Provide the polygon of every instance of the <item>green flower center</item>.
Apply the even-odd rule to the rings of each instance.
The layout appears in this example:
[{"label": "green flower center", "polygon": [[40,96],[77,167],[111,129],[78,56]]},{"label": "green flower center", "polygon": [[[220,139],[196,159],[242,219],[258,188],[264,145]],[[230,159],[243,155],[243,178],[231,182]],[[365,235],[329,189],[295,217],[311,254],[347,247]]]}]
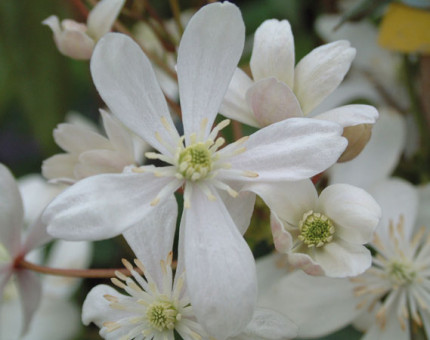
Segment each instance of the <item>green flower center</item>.
[{"label": "green flower center", "polygon": [[173,330],[175,327],[175,322],[180,319],[180,315],[171,302],[158,301],[151,304],[147,309],[146,313],[147,319],[152,327],[160,332],[168,330]]},{"label": "green flower center", "polygon": [[209,173],[211,171],[212,165],[211,153],[208,148],[207,144],[199,142],[184,149],[180,154],[178,163],[179,171],[183,177],[189,180],[196,181],[200,179],[205,178]]},{"label": "green flower center", "polygon": [[417,276],[417,274],[411,264],[405,262],[397,261],[393,261],[388,264],[387,268],[388,274],[391,280],[396,284],[401,286],[410,284],[414,281]]},{"label": "green flower center", "polygon": [[312,210],[305,213],[302,219],[299,224],[300,231],[299,240],[303,241],[308,247],[320,247],[327,243],[332,241],[335,228],[333,224],[329,218],[324,215],[320,213],[314,213]]}]

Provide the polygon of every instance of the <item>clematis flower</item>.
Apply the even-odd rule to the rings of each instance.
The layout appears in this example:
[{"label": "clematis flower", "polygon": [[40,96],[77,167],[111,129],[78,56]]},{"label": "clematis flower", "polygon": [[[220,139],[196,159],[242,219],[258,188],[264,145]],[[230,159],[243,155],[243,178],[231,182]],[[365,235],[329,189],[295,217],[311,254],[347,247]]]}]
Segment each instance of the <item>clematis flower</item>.
[{"label": "clematis flower", "polygon": [[[96,86],[108,107],[124,124],[161,153],[146,153],[147,157],[161,160],[168,165],[163,167],[145,166],[120,174],[106,174],[89,177],[78,182],[55,199],[45,212],[44,218],[52,235],[71,240],[109,238],[124,232],[150,214],[159,214],[158,210],[177,189],[184,186],[184,212],[180,228],[179,244],[184,254],[187,286],[194,312],[199,322],[209,334],[221,339],[239,334],[252,318],[256,297],[255,263],[251,251],[241,235],[248,227],[255,197],[251,191],[254,183],[269,182],[275,187],[282,181],[303,179],[315,175],[334,163],[344,149],[346,142],[341,136],[341,127],[331,122],[301,119],[293,119],[272,125],[221,149],[224,140],[216,135],[228,122],[222,122],[210,131],[226,89],[242,52],[244,41],[244,25],[240,12],[236,6],[226,2],[204,6],[190,21],[179,45],[177,68],[185,134],[181,138],[173,125],[166,103],[148,59],[131,39],[121,34],[107,34],[96,46],[91,62],[91,72]],[[148,229],[144,232],[148,240],[161,231]],[[248,191],[238,193],[246,183]]]},{"label": "clematis flower", "polygon": [[44,177],[52,181],[72,184],[83,178],[97,174],[104,173],[121,173],[126,166],[134,166],[137,162],[135,148],[135,144],[131,133],[120,123],[113,117],[104,110],[100,110],[107,138],[100,134],[91,126],[87,126],[80,123],[61,123],[54,131],[54,138],[57,144],[64,149],[67,153],[54,155],[43,162],[42,171]]},{"label": "clematis flower", "polygon": [[335,277],[355,276],[364,272],[371,264],[371,252],[363,245],[372,240],[373,232],[379,221],[381,214],[380,207],[370,195],[362,189],[346,184],[338,184],[329,186],[323,190],[319,196],[314,186],[310,180],[300,182],[280,184],[277,191],[271,190],[264,184],[254,189],[265,200],[272,212],[271,225],[275,246],[278,251],[287,254],[289,263],[295,267],[302,268],[307,274]]},{"label": "clematis flower", "polygon": [[46,232],[46,227],[39,218],[29,227],[28,232],[23,241],[21,238],[21,229],[24,224],[24,214],[22,200],[17,186],[11,173],[4,165],[0,164],[0,234],[0,296],[1,300],[8,299],[10,295],[14,296],[14,288],[11,288],[11,280],[16,280],[16,285],[22,308],[22,325],[21,334],[25,334],[28,330],[32,318],[40,302],[41,294],[41,285],[39,279],[35,273],[31,271],[23,269],[17,269],[14,263],[18,260],[25,257],[31,250],[36,248],[50,240],[51,238]]},{"label": "clematis flower", "polygon": [[[175,201],[172,197],[164,207],[166,213],[158,217],[152,216],[144,220],[138,225],[125,232],[124,236],[138,258],[134,262],[144,275],[137,272],[131,263],[123,259],[124,266],[132,273],[130,278],[118,272],[112,282],[117,288],[124,290],[126,294],[121,293],[107,285],[98,285],[89,292],[83,306],[82,319],[86,325],[93,321],[100,329],[100,335],[106,339],[119,339],[128,340],[135,339],[174,340],[174,330],[185,340],[207,340],[211,339],[197,322],[190,299],[186,290],[186,281],[183,263],[183,258],[179,258],[174,278],[172,272],[172,258],[173,232],[176,224],[177,206]],[[251,321],[247,326],[242,334],[229,338],[229,340],[253,339],[268,340],[277,340],[293,338],[297,333],[295,325],[281,315],[269,309],[260,308],[256,310]],[[166,237],[151,240],[152,246],[142,247],[142,230],[148,228],[161,229]],[[169,253],[166,258],[163,254]]]},{"label": "clematis flower", "polygon": [[81,59],[86,60],[90,59],[96,42],[105,34],[109,32],[113,24],[120,12],[126,0],[102,0],[91,10],[88,16],[87,24],[79,23],[69,19],[63,20],[60,25],[58,17],[53,15],[44,20],[42,24],[49,26],[53,32],[55,42],[59,51],[64,55],[76,59]]},{"label": "clematis flower", "polygon": [[253,80],[238,67],[234,75],[219,112],[225,116],[255,127],[263,127],[293,117],[309,117],[334,121],[345,127],[349,127],[364,124],[374,124],[379,114],[374,107],[367,105],[349,105],[333,108],[327,112],[316,114],[315,110],[339,85],[349,69],[356,52],[345,39],[321,46],[313,50],[295,66],[294,41],[289,22],[285,20],[280,21],[273,19],[262,23],[255,33],[253,49],[250,64]]}]

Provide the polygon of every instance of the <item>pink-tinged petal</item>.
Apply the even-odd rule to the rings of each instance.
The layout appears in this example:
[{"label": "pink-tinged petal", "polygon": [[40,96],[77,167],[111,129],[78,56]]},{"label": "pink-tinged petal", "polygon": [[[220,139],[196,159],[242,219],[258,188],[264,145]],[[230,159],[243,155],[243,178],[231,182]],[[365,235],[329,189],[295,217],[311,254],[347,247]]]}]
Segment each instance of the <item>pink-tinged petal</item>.
[{"label": "pink-tinged petal", "polygon": [[354,160],[344,163],[335,165],[330,171],[330,183],[347,183],[367,189],[376,183],[388,177],[397,165],[401,155],[404,146],[406,133],[406,127],[405,122],[401,115],[395,111],[386,109],[381,109],[379,118],[373,127],[372,136],[364,150]]},{"label": "pink-tinged petal", "polygon": [[[92,322],[102,329],[104,322],[117,321],[126,316],[130,316],[132,315],[128,312],[116,309],[110,307],[111,302],[110,302],[103,296],[109,295],[123,299],[126,299],[127,297],[119,293],[114,289],[107,285],[97,285],[89,292],[83,304],[82,311],[82,321],[84,325],[88,325]],[[122,331],[125,327],[121,327]]]},{"label": "pink-tinged petal", "polygon": [[288,118],[303,116],[298,100],[292,90],[284,83],[272,77],[257,81],[254,85],[250,87],[246,95],[247,101],[260,127],[262,127],[281,121]]},{"label": "pink-tinged petal", "polygon": [[156,282],[160,290],[162,289],[163,273],[161,272],[160,261],[165,260],[167,256],[172,249],[178,211],[177,203],[175,198],[171,195],[165,202],[161,202],[148,214],[140,221],[135,225],[124,232],[123,235],[129,245],[138,259],[142,262],[146,270]]},{"label": "pink-tinged petal", "polygon": [[[311,177],[323,171],[335,162],[346,147],[347,141],[341,136],[342,128],[337,124],[325,121],[305,118],[291,118],[263,128],[251,135],[244,145],[246,151],[230,159],[233,168],[257,173],[258,177],[237,177],[233,178],[238,181],[258,183],[256,182],[274,181],[278,182],[300,180]],[[228,171],[220,171],[220,176],[228,176]],[[224,151],[229,151],[227,146]]]},{"label": "pink-tinged petal", "polygon": [[336,229],[335,234],[342,239],[355,244],[363,244],[369,242],[373,239],[373,233],[381,217],[381,208],[372,196],[362,189],[346,184],[335,184],[325,188],[322,192],[319,198],[319,211],[331,219],[335,224]]},{"label": "pink-tinged petal", "polygon": [[389,232],[389,225],[391,221],[395,226],[400,222],[400,218],[403,217],[403,228],[405,235],[405,239],[409,240],[414,230],[418,207],[419,207],[419,198],[417,189],[411,183],[399,178],[392,178],[381,182],[372,187],[369,191],[381,207],[382,211],[382,217],[376,229],[376,233],[383,239],[383,243],[388,245],[392,243],[392,239]]},{"label": "pink-tinged petal", "polygon": [[75,182],[74,168],[78,160],[77,155],[71,154],[57,154],[43,161],[42,168],[42,173],[45,178],[49,180],[70,181]]},{"label": "pink-tinged petal", "polygon": [[47,225],[42,221],[42,217],[40,214],[38,217],[28,229],[22,248],[22,252],[27,253],[34,249],[35,249],[47,243],[52,240],[52,236],[47,233]]},{"label": "pink-tinged petal", "polygon": [[254,210],[256,195],[251,192],[239,192],[239,195],[237,197],[233,197],[225,191],[219,191],[218,193],[223,201],[225,206],[238,229],[241,234],[243,235],[249,227],[252,216]]},{"label": "pink-tinged petal", "polygon": [[242,339],[251,340],[257,340],[264,339],[277,340],[292,339],[296,337],[298,333],[298,327],[290,320],[281,314],[273,310],[266,308],[257,307],[254,312],[253,318],[252,319],[245,329],[242,336],[247,335]]},{"label": "pink-tinged petal", "polygon": [[271,229],[273,237],[274,244],[277,251],[281,253],[287,253],[291,249],[293,244],[293,240],[291,234],[287,231],[285,229],[282,222],[280,220],[277,215],[272,212],[271,217]]},{"label": "pink-tinged petal", "polygon": [[55,141],[62,149],[70,153],[80,153],[86,151],[90,149],[112,149],[111,145],[107,138],[96,132],[91,130],[84,126],[68,123],[62,123],[57,126],[53,133]]},{"label": "pink-tinged petal", "polygon": [[252,190],[259,195],[276,215],[283,220],[295,226],[298,226],[304,214],[310,210],[314,210],[318,198],[318,194],[313,183],[309,179],[295,182],[267,183],[256,183],[251,186]]},{"label": "pink-tinged petal", "polygon": [[410,323],[406,322],[406,329],[402,329],[401,325],[398,319],[396,312],[397,312],[396,308],[392,308],[388,311],[388,315],[386,317],[386,322],[383,328],[381,326],[375,319],[375,321],[372,326],[365,334],[361,339],[362,340],[408,340],[412,339],[410,335],[409,324]]},{"label": "pink-tinged petal", "polygon": [[225,339],[241,332],[252,318],[257,296],[257,288],[255,264],[252,253],[231,218],[220,197],[216,196],[216,201],[209,201],[205,194],[201,192],[199,188],[195,186],[192,193],[191,207],[185,210],[185,224],[180,227],[185,228],[184,237],[184,252],[187,286],[194,312],[199,322],[206,330],[210,334],[218,339]]},{"label": "pink-tinged petal", "polygon": [[[78,269],[87,269],[91,263],[93,250],[92,243],[87,241],[75,242],[57,240],[50,249],[49,256],[47,260],[47,266],[55,268]],[[63,299],[64,303],[74,292],[83,279],[73,278],[68,278],[56,276],[47,276],[43,278],[43,285],[45,290],[45,294],[52,298]]]},{"label": "pink-tinged petal", "polygon": [[105,34],[109,32],[114,22],[118,16],[123,6],[124,6],[125,0],[102,0],[90,11],[87,22],[88,28],[88,34],[92,37],[97,41]]},{"label": "pink-tinged petal", "polygon": [[9,170],[2,164],[0,164],[0,243],[5,247],[13,258],[20,251],[21,235],[21,228],[23,227],[24,217],[23,205],[20,193],[14,177]]},{"label": "pink-tinged petal", "polygon": [[106,111],[101,109],[100,112],[102,116],[103,121],[103,125],[107,135],[110,142],[116,149],[124,154],[124,158],[128,158],[133,159],[134,156],[133,151],[134,149],[132,136],[130,132],[118,121],[114,118]]},{"label": "pink-tinged petal", "polygon": [[314,261],[309,255],[302,253],[292,253],[288,254],[288,261],[290,265],[294,268],[296,268],[300,269],[304,272],[309,275],[316,276],[320,276],[324,275],[324,271],[321,266],[321,265]]},{"label": "pink-tinged petal", "polygon": [[305,115],[309,113],[331,93],[339,86],[349,69],[356,52],[354,48],[350,47],[350,42],[341,40],[318,47],[305,56],[297,65],[295,70],[294,89]]},{"label": "pink-tinged petal", "polygon": [[255,32],[254,41],[254,45],[250,65],[254,79],[257,81],[269,77],[274,77],[283,82],[292,88],[294,84],[294,72],[295,58],[294,39],[289,22],[285,20],[280,21],[275,19],[271,19],[263,22]]},{"label": "pink-tinged petal", "polygon": [[[168,145],[175,145],[179,137],[170,116],[168,108],[162,92],[158,84],[150,62],[136,43],[126,35],[114,33],[107,33],[98,43],[94,51],[91,61],[91,73],[95,84],[101,96],[114,115],[132,131],[162,153],[171,154],[171,150],[167,148],[157,139],[157,135]],[[164,121],[167,126],[162,125]]]},{"label": "pink-tinged petal", "polygon": [[20,270],[15,272],[17,279],[18,289],[21,301],[23,317],[23,326],[21,330],[21,334],[25,334],[28,330],[33,317],[40,303],[42,290],[40,280],[36,273],[26,270]]},{"label": "pink-tinged petal", "polygon": [[312,118],[327,120],[335,122],[339,124],[343,127],[353,126],[363,124],[374,124],[379,116],[377,111],[375,107],[368,105],[360,105],[356,104],[354,105],[347,105],[339,107],[315,116]]},{"label": "pink-tinged petal", "polygon": [[222,104],[219,110],[220,113],[228,118],[230,118],[254,127],[259,127],[259,124],[256,120],[246,101],[246,93],[253,84],[253,82],[244,71],[239,68],[236,68]]},{"label": "pink-tinged petal", "polygon": [[337,240],[327,244],[322,247],[315,250],[315,259],[321,266],[326,276],[333,277],[339,277],[339,278],[356,276],[362,273],[370,267],[372,260],[371,252],[364,246],[347,242],[337,238]]},{"label": "pink-tinged petal", "polygon": [[[44,220],[48,225],[48,232],[55,237],[71,240],[98,240],[113,237],[123,232],[143,219],[145,215],[153,210],[151,204],[155,199],[160,191],[167,185],[171,185],[171,192],[165,195],[173,193],[182,182],[166,177],[159,178],[150,173],[139,174],[129,173],[126,174],[105,174],[89,177],[78,182],[58,196],[47,208],[43,216]],[[178,182],[176,188],[171,184],[176,181]]]},{"label": "pink-tinged petal", "polygon": [[279,311],[287,317],[299,327],[299,338],[320,337],[326,335],[345,326],[351,322],[362,310],[355,308],[360,299],[355,298],[353,292],[354,285],[349,280],[343,279],[336,279],[319,276],[311,276],[307,275],[301,271],[297,271],[286,276],[275,284],[272,289],[262,296],[259,300],[259,305]]},{"label": "pink-tinged petal", "polygon": [[178,51],[178,60],[177,67],[181,106],[182,108],[184,129],[187,141],[191,133],[199,133],[203,119],[207,119],[205,136],[208,135],[234,72],[241,56],[243,50],[245,35],[245,29],[240,10],[233,4],[225,2],[207,5],[201,8],[190,20],[182,37]]}]

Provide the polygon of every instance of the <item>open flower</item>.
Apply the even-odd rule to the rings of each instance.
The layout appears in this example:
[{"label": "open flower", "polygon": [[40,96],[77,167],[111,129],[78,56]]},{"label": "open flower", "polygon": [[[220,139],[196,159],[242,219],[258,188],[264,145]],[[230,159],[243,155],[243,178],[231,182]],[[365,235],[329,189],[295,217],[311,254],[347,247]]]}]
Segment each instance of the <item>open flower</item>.
[{"label": "open flower", "polygon": [[46,232],[46,227],[39,218],[29,227],[27,235],[22,241],[21,234],[21,230],[24,224],[24,214],[21,196],[15,181],[11,173],[4,165],[0,164],[0,260],[0,300],[4,299],[8,299],[10,293],[12,298],[16,292],[12,285],[11,280],[16,280],[16,286],[21,301],[22,309],[22,326],[21,333],[23,334],[27,332],[33,316],[40,302],[41,294],[41,284],[38,277],[34,272],[20,268],[16,268],[15,262],[20,259],[24,258],[30,251],[45,243],[50,240],[50,236]]},{"label": "open flower", "polygon": [[[47,209],[44,217],[49,224],[50,233],[64,239],[104,239],[120,234],[151,214],[159,214],[166,201],[179,188],[184,186],[184,214],[181,222],[179,241],[186,268],[186,279],[192,305],[198,321],[210,335],[215,334],[220,340],[240,333],[252,318],[256,297],[255,263],[251,251],[241,235],[248,227],[255,199],[253,192],[239,192],[245,183],[250,191],[254,183],[270,182],[275,188],[279,182],[307,178],[322,171],[335,162],[347,143],[341,136],[341,127],[331,122],[301,119],[293,119],[272,125],[221,149],[223,138],[217,138],[218,132],[229,123],[222,122],[211,130],[216,115],[229,82],[242,52],[244,41],[244,24],[238,7],[227,2],[206,5],[190,20],[179,46],[177,67],[185,136],[180,137],[172,121],[163,95],[157,83],[150,63],[137,44],[125,35],[112,33],[105,36],[96,46],[91,62],[91,71],[96,86],[111,111],[129,128],[161,153],[147,153],[147,157],[162,160],[167,166],[144,166],[122,174],[105,174],[90,177],[78,182],[58,197]],[[161,233],[147,228],[145,240],[150,240],[153,233]]]},{"label": "open flower", "polygon": [[120,12],[126,0],[102,0],[93,8],[88,17],[87,25],[68,19],[64,20],[60,23],[58,17],[53,15],[44,20],[42,23],[50,27],[54,34],[54,40],[59,51],[65,55],[75,59],[90,59],[96,42],[105,34],[110,31],[113,24]]},{"label": "open flower", "polygon": [[378,223],[381,215],[380,207],[370,195],[362,189],[345,184],[338,184],[327,187],[321,193],[319,197],[315,188],[310,180],[279,185],[277,190],[270,190],[264,184],[256,188],[257,193],[263,198],[271,209],[272,215],[271,225],[276,249],[281,252],[288,254],[288,260],[293,266],[301,268],[309,274],[336,277],[354,276],[363,273],[371,264],[371,253],[363,244],[371,241],[374,229]]},{"label": "open flower", "polygon": [[321,114],[315,114],[315,109],[339,86],[348,70],[355,55],[355,51],[346,40],[341,40],[315,48],[295,66],[294,40],[289,22],[285,20],[280,21],[273,19],[262,23],[255,33],[253,50],[250,65],[253,79],[238,68],[234,75],[221,107],[220,112],[225,116],[255,127],[263,127],[293,117],[309,117],[334,121],[345,127],[349,127],[364,124],[373,124],[379,115],[374,107],[367,105],[348,105],[335,108]]},{"label": "open flower", "polygon": [[79,180],[92,175],[104,173],[120,173],[128,166],[134,166],[137,162],[135,152],[135,147],[132,135],[124,126],[108,113],[100,109],[107,138],[95,131],[92,126],[86,126],[81,123],[61,123],[54,131],[54,137],[57,144],[64,149],[67,153],[54,155],[43,162],[42,171],[44,177],[52,181],[72,184]]}]

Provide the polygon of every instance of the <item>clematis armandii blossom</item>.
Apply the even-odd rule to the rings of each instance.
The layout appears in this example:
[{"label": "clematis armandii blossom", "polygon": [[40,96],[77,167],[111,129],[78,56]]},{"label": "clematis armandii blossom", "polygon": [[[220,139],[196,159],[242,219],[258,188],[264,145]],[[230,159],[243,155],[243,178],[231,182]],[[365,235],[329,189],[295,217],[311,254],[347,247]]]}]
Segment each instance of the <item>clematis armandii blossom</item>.
[{"label": "clematis armandii blossom", "polygon": [[20,193],[16,183],[11,173],[4,165],[0,164],[0,260],[0,304],[3,299],[7,299],[10,285],[10,280],[15,279],[22,307],[22,326],[21,333],[25,334],[28,330],[32,318],[40,302],[41,294],[41,284],[39,279],[35,273],[31,271],[16,267],[16,262],[23,258],[32,250],[48,242],[51,238],[46,232],[46,226],[42,223],[40,218],[35,221],[29,228],[25,237],[22,237],[21,230],[24,225],[24,214],[23,205]]},{"label": "clematis armandii blossom", "polygon": [[[100,110],[103,122],[103,126],[107,136],[106,137],[95,131],[93,125],[85,125],[82,123],[63,123],[58,125],[53,134],[57,144],[64,149],[67,153],[58,154],[50,157],[43,162],[42,169],[43,176],[53,182],[59,182],[72,184],[83,178],[97,174],[106,173],[121,173],[125,167],[136,165],[139,161],[135,151],[137,145],[134,140],[138,138],[127,129],[114,117],[104,110]],[[141,141],[140,145],[147,144]]]},{"label": "clematis armandii blossom", "polygon": [[54,40],[59,51],[66,56],[76,59],[86,60],[90,59],[96,42],[105,34],[110,31],[113,24],[120,12],[126,0],[101,0],[90,12],[87,20],[87,24],[79,23],[69,19],[64,20],[60,23],[58,17],[53,15],[44,20],[42,23],[50,27],[54,35]]},{"label": "clematis armandii blossom", "polygon": [[327,112],[316,114],[315,110],[339,85],[348,71],[356,52],[346,40],[337,41],[316,48],[307,55],[295,66],[294,38],[288,21],[272,19],[262,23],[255,33],[253,49],[250,64],[253,79],[240,69],[236,70],[219,112],[225,116],[255,127],[263,127],[293,117],[309,117],[334,121],[340,124],[345,128],[365,124],[374,124],[379,114],[374,107],[367,105],[349,105],[333,108]]},{"label": "clematis armandii blossom", "polygon": [[[156,81],[150,62],[138,46],[127,35],[108,33],[96,46],[91,62],[91,73],[99,93],[112,112],[129,128],[161,153],[146,153],[147,157],[161,160],[168,164],[164,167],[144,166],[125,173],[97,175],[81,180],[55,199],[45,212],[44,218],[52,235],[69,240],[110,238],[123,232],[154,212],[179,188],[184,186],[184,211],[179,238],[180,248],[183,252],[187,284],[193,309],[199,322],[209,334],[221,339],[240,333],[252,317],[256,299],[255,263],[251,251],[241,235],[248,227],[256,195],[249,191],[238,193],[245,183],[250,191],[253,183],[268,182],[275,188],[280,181],[304,179],[319,173],[335,162],[346,146],[341,127],[333,122],[304,119],[293,119],[272,125],[221,149],[223,138],[216,138],[218,133],[228,122],[224,121],[210,131],[217,112],[242,52],[244,41],[244,25],[239,9],[228,2],[206,5],[194,15],[187,26],[179,46],[177,67],[185,136],[180,137],[173,124],[163,95]],[[159,231],[147,229],[146,239],[151,239],[151,234]]]},{"label": "clematis armandii blossom", "polygon": [[[125,238],[137,257],[134,263],[144,274],[138,273],[126,259],[122,261],[131,274],[130,278],[120,272],[112,281],[116,287],[124,291],[128,294],[123,294],[107,285],[98,285],[89,292],[83,305],[82,318],[84,324],[95,323],[100,329],[100,335],[106,339],[119,339],[128,340],[135,339],[174,340],[175,330],[184,340],[207,340],[211,339],[197,321],[186,288],[187,287],[183,263],[183,257],[179,257],[175,274],[172,273],[172,260],[173,232],[176,226],[177,204],[172,197],[163,207],[165,213],[160,216],[150,215],[134,227],[124,233]],[[241,334],[227,339],[232,340],[250,339],[266,340],[278,340],[291,339],[297,335],[297,327],[279,313],[265,308],[256,308],[252,320]],[[142,247],[142,243],[146,241],[143,237],[147,228],[156,230],[161,229],[163,233],[151,240],[156,247]]]},{"label": "clematis armandii blossom", "polygon": [[332,277],[340,277],[355,276],[360,274],[370,267],[372,258],[370,252],[364,245],[372,240],[374,230],[378,223],[381,216],[381,211],[379,206],[373,198],[363,189],[346,184],[337,184],[326,187],[319,196],[311,180],[304,180],[299,182],[279,184],[278,190],[271,190],[264,184],[256,186],[255,190],[265,201],[271,210],[271,228],[276,249],[280,252],[287,254],[289,263],[293,266],[300,268],[310,275],[324,275]]}]

